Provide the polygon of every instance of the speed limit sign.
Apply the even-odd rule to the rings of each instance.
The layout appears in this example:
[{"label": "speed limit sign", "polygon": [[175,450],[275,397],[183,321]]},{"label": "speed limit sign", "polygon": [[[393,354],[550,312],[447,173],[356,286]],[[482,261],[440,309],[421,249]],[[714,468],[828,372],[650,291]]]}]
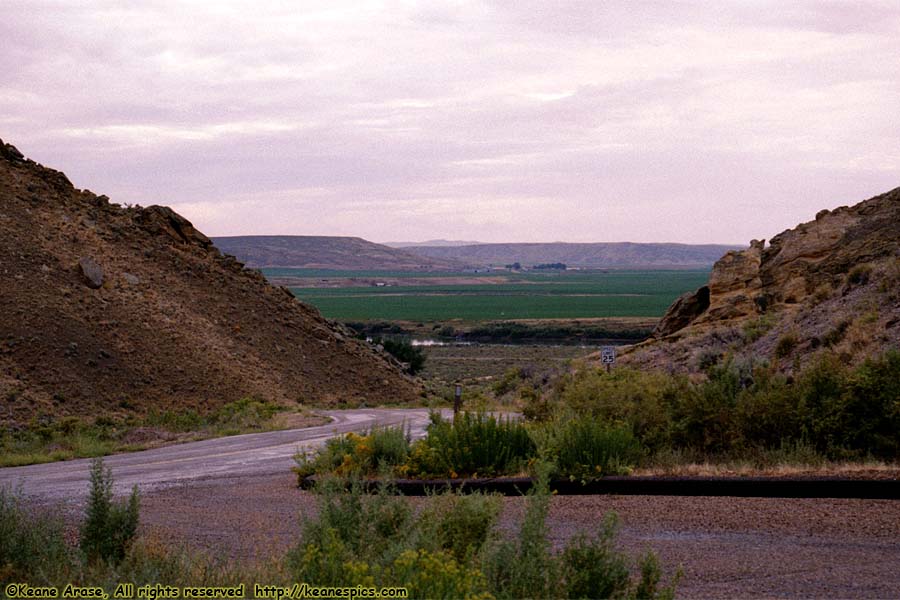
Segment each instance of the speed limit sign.
[{"label": "speed limit sign", "polygon": [[614,346],[605,346],[601,348],[601,363],[606,365],[607,371],[609,371],[616,360],[616,350]]}]

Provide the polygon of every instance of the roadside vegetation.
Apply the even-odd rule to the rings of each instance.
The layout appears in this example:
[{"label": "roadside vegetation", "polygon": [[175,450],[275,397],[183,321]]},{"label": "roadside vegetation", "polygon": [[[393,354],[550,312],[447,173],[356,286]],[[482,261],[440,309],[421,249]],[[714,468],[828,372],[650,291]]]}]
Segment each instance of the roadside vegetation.
[{"label": "roadside vegetation", "polygon": [[794,375],[781,374],[765,362],[753,363],[729,359],[709,365],[704,379],[619,368],[610,373],[597,369],[583,369],[564,374],[543,389],[533,381],[519,380],[524,415],[532,422],[554,422],[562,414],[622,427],[633,434],[647,454],[642,464],[650,467],[682,462],[709,462],[750,461],[763,468],[791,461],[813,465],[831,461],[896,461],[900,455],[900,351],[891,351],[851,368],[835,356],[823,355]]},{"label": "roadside vegetation", "polygon": [[378,494],[364,494],[358,480],[348,488],[347,479],[326,479],[316,490],[318,506],[314,514],[302,517],[302,537],[280,558],[262,565],[220,560],[169,547],[137,534],[140,502],[136,489],[124,503],[112,500],[112,476],[99,459],[92,464],[90,494],[76,544],[66,540],[65,525],[55,514],[30,510],[16,494],[0,489],[0,589],[12,583],[61,588],[68,584],[99,587],[113,598],[117,582],[177,586],[235,586],[243,583],[249,591],[255,582],[285,586],[301,581],[317,586],[405,586],[411,598],[672,598],[680,573],[664,584],[662,570],[654,554],[648,552],[635,562],[615,548],[616,517],[609,514],[596,531],[583,533],[569,540],[561,550],[554,551],[545,525],[550,498],[545,469],[538,465],[538,483],[528,495],[525,516],[516,533],[502,535],[496,526],[501,504],[496,496],[444,494],[431,497],[419,513],[385,485]]},{"label": "roadside vegetation", "polygon": [[152,409],[145,415],[128,414],[132,406],[123,406],[123,416],[101,416],[91,419],[72,417],[54,418],[48,415],[36,416],[25,427],[0,430],[0,467],[15,466],[81,458],[92,458],[119,452],[135,451],[168,442],[192,441],[215,437],[278,429],[296,424],[300,413],[286,411],[284,406],[247,397],[224,405],[216,410],[202,414],[193,409],[160,411]]},{"label": "roadside vegetation", "polygon": [[517,419],[483,413],[462,412],[450,421],[434,411],[425,437],[412,442],[401,426],[374,429],[363,435],[352,433],[330,439],[323,447],[313,453],[297,455],[295,471],[301,479],[314,474],[323,475],[429,479],[433,478],[494,477],[526,474],[538,462],[547,465],[549,476],[585,480],[627,473],[639,464],[645,453],[639,442],[627,428],[594,421],[563,419],[541,424],[527,424]]},{"label": "roadside vegetation", "polygon": [[[711,363],[704,378],[618,368],[609,373],[602,369],[561,369],[550,376],[515,369],[493,382],[494,408],[520,409],[525,420],[464,411],[451,421],[434,412],[425,437],[412,443],[401,428],[374,430],[365,435],[351,434],[331,440],[317,454],[298,456],[298,475],[357,473],[367,477],[391,476],[417,479],[521,475],[538,459],[552,465],[552,477],[586,481],[604,476],[646,472],[673,472],[690,465],[707,465],[707,472],[778,469],[786,466],[816,470],[849,462],[874,468],[880,464],[897,462],[900,457],[900,352],[891,351],[852,367],[827,354],[792,376],[781,374],[765,363],[753,364],[729,360]],[[482,410],[491,407],[482,395]],[[470,397],[468,407],[478,402]]]}]

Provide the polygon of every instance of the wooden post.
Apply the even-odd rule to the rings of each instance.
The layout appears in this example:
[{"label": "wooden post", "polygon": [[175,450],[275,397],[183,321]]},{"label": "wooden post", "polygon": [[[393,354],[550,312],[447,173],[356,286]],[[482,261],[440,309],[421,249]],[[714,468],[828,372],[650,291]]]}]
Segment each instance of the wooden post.
[{"label": "wooden post", "polygon": [[457,415],[461,408],[462,388],[461,384],[456,384],[455,388],[454,405],[454,417]]}]

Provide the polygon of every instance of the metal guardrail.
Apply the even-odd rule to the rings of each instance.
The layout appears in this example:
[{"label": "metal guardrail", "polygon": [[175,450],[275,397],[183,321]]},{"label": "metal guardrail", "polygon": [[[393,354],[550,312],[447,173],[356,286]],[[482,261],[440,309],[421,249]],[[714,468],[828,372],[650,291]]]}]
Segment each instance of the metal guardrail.
[{"label": "metal guardrail", "polygon": [[[621,495],[792,498],[900,499],[900,479],[865,480],[830,477],[806,478],[744,477],[682,477],[628,476],[623,477],[607,477],[587,482],[563,480],[553,480],[550,484],[551,492],[560,495]],[[514,478],[445,479],[435,480],[402,479],[390,481],[390,489],[407,496],[422,496],[450,489],[466,492],[478,491],[513,496],[526,494],[533,484],[532,478]],[[300,481],[300,488],[309,489],[315,486],[316,476],[309,476]],[[367,480],[363,483],[367,491],[376,491],[382,482]]]}]

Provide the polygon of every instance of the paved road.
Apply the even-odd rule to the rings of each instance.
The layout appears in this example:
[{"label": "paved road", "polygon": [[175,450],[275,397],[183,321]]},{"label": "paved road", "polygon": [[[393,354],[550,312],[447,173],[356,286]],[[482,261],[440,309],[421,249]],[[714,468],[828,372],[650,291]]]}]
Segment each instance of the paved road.
[{"label": "paved road", "polygon": [[[227,476],[262,475],[286,472],[294,463],[292,457],[300,450],[307,450],[319,446],[335,434],[365,430],[375,425],[407,424],[413,437],[423,434],[428,421],[428,409],[358,409],[323,412],[334,420],[330,423],[318,427],[233,436],[175,445],[138,452],[116,455],[105,458],[105,464],[113,469],[116,493],[125,493],[135,484],[144,492],[157,490],[194,480]],[[20,489],[25,496],[38,500],[76,502],[88,494],[90,459],[69,461],[0,469],[0,488],[7,486]]]}]

